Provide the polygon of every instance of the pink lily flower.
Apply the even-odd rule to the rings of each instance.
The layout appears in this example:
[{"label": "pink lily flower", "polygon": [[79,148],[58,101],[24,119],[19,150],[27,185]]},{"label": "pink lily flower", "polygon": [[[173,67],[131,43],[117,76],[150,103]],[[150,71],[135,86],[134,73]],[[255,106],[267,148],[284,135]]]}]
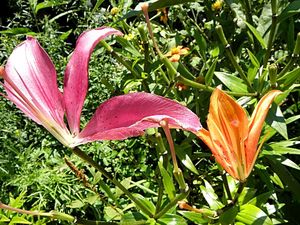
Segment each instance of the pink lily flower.
[{"label": "pink lily flower", "polygon": [[[1,68],[0,73],[4,79],[3,85],[7,93],[6,97],[10,100],[29,117],[37,123],[42,125],[64,145],[71,148],[81,144],[98,140],[119,140],[143,134],[144,130],[151,127],[160,127],[159,123],[163,120],[167,120],[171,128],[181,128],[196,133],[201,127],[198,117],[191,111],[187,108],[176,102],[156,95],[145,93],[135,93],[114,97],[103,103],[96,111],[93,117],[82,131],[80,129],[80,118],[84,102],[88,88],[88,64],[92,51],[99,41],[112,34],[118,35],[122,35],[122,33],[110,27],[102,27],[96,29],[85,31],[79,38],[75,49],[66,67],[63,94],[58,88],[56,70],[51,60],[35,38],[29,37],[15,49],[8,59],[5,69]],[[63,121],[66,114],[67,124]]]}]

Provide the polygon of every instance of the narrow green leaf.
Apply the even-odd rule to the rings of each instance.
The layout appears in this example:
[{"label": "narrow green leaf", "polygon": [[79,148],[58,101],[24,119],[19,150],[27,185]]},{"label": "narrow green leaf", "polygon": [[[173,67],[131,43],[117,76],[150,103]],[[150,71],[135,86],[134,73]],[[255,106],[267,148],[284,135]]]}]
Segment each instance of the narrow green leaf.
[{"label": "narrow green leaf", "polygon": [[138,199],[154,216],[155,213],[155,205],[150,201],[141,195],[139,194],[134,194],[134,197]]},{"label": "narrow green leaf", "polygon": [[104,208],[104,217],[106,221],[116,220],[120,220],[123,214],[122,210],[121,209],[110,206],[108,206]]},{"label": "narrow green leaf", "polygon": [[263,211],[259,208],[255,206],[250,204],[245,204],[247,205],[242,205],[239,213],[237,214],[236,219],[241,222],[248,225],[273,225],[272,221],[271,220],[264,211]]},{"label": "narrow green leaf", "polygon": [[74,30],[71,29],[61,34],[59,37],[61,40],[66,40],[72,32]]},{"label": "narrow green leaf", "polygon": [[267,48],[266,44],[264,40],[257,30],[250,24],[245,21],[244,22],[248,27],[253,34],[259,42],[261,45],[263,49],[266,49]]},{"label": "narrow green leaf", "polygon": [[232,75],[228,73],[222,72],[214,72],[214,73],[221,82],[228,88],[232,91],[235,92],[243,92],[247,93],[247,85],[242,82],[244,81],[236,76]]},{"label": "narrow green leaf", "polygon": [[259,68],[260,66],[260,64],[258,60],[252,52],[248,49],[247,50],[248,54],[252,64],[256,67]]},{"label": "narrow green leaf", "polygon": [[241,204],[243,204],[247,203],[250,199],[254,197],[256,192],[256,189],[247,187],[245,187],[239,197],[238,200]]},{"label": "narrow green leaf", "polygon": [[[127,189],[131,188],[130,187],[131,177],[130,177],[123,179],[121,182],[122,185]],[[116,197],[120,197],[123,193],[123,191],[121,189],[117,188],[116,187],[116,191],[115,195]]]},{"label": "narrow green leaf", "polygon": [[158,195],[157,193],[152,190],[148,188],[143,185],[141,185],[147,181],[145,180],[139,180],[138,182],[130,181],[131,183],[130,188],[134,187],[136,186],[140,188],[146,192],[147,192],[153,195]]},{"label": "narrow green leaf", "polygon": [[92,10],[92,14],[95,13],[95,12],[100,6],[104,1],[105,0],[97,0],[97,1],[93,9]]},{"label": "narrow green leaf", "polygon": [[180,145],[175,147],[176,154],[180,160],[183,165],[191,171],[196,174],[199,175],[199,173],[189,156],[185,150],[185,149],[190,147],[189,145],[185,146],[184,145]]},{"label": "narrow green leaf", "polygon": [[200,54],[204,61],[206,61],[206,57],[207,43],[204,37],[200,34],[201,33],[197,30],[194,31],[194,35],[197,45],[199,46],[199,50]]},{"label": "narrow green leaf", "polygon": [[39,10],[46,8],[50,8],[51,6],[51,8],[56,6],[65,5],[63,4],[68,4],[68,2],[52,1],[46,1],[42,2],[38,4],[37,5],[35,9],[35,14],[37,14]]},{"label": "narrow green leaf", "polygon": [[11,220],[9,224],[33,224],[31,222],[27,220],[22,217],[16,216],[14,216]]},{"label": "narrow green leaf", "polygon": [[11,220],[5,216],[6,215],[0,214],[0,223],[4,222],[8,222]]},{"label": "narrow green leaf", "polygon": [[119,37],[115,37],[115,38],[120,45],[127,51],[131,53],[133,56],[137,57],[141,57],[141,53],[133,46],[131,42],[127,40],[123,37],[117,36]]},{"label": "narrow green leaf", "polygon": [[158,163],[159,169],[161,174],[164,187],[167,194],[170,200],[174,199],[176,192],[176,190],[173,181],[172,177],[169,174],[167,170],[163,167],[162,158],[162,156]]},{"label": "narrow green leaf", "polygon": [[27,28],[13,28],[9,29],[0,31],[0,34],[4,34],[19,35],[35,35],[36,33]]},{"label": "narrow green leaf", "polygon": [[86,205],[85,204],[83,201],[82,201],[78,199],[77,199],[73,201],[68,205],[66,206],[70,208],[75,208],[73,209],[77,208],[81,208]]},{"label": "narrow green leaf", "polygon": [[[152,11],[162,8],[169,7],[175,5],[191,2],[195,2],[198,0],[149,0],[151,1],[146,1],[149,5],[149,12]],[[123,16],[120,20],[122,20],[130,18],[142,14],[141,6],[141,2],[140,4],[138,4],[134,10],[132,10]]]},{"label": "narrow green leaf", "polygon": [[285,88],[289,87],[293,84],[296,83],[294,82],[300,78],[300,68],[297,68],[293,70],[289,72],[288,72],[280,78],[277,80],[279,84],[283,84]]},{"label": "narrow green leaf", "polygon": [[218,58],[215,58],[213,61],[212,65],[210,67],[205,76],[205,83],[207,86],[211,86],[210,85],[212,81],[215,70],[218,60]]},{"label": "narrow green leaf", "polygon": [[223,205],[218,199],[218,197],[215,192],[212,186],[205,180],[204,179],[205,186],[201,185],[200,188],[203,195],[205,199],[209,205],[211,209],[216,210],[222,207],[223,207]]},{"label": "narrow green leaf", "polygon": [[146,222],[147,218],[142,214],[138,212],[129,212],[125,214],[124,214],[121,219],[121,225],[126,225],[126,224],[130,225],[141,224],[146,224]]},{"label": "narrow green leaf", "polygon": [[292,2],[287,5],[287,6],[281,13],[278,17],[277,21],[279,22],[277,23],[280,23],[286,19],[299,13],[300,13],[300,1],[296,0]]}]

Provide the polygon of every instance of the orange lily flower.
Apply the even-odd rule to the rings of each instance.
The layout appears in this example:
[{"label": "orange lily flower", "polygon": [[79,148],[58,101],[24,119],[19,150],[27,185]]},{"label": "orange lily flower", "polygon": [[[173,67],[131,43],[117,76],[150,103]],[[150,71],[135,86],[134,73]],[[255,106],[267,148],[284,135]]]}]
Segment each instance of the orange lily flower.
[{"label": "orange lily flower", "polygon": [[179,46],[172,48],[169,52],[165,54],[166,58],[167,56],[171,62],[178,62],[180,58],[181,55],[187,55],[189,50],[189,48],[181,46]]},{"label": "orange lily flower", "polygon": [[197,134],[197,136],[204,141],[211,150],[217,162],[234,178],[243,182],[247,179],[252,170],[261,146],[257,148],[261,131],[270,106],[277,95],[281,93],[279,90],[273,90],[269,92],[260,100],[253,113],[249,121],[245,110],[231,97],[221,90],[215,89],[211,97],[209,113],[207,120],[208,130],[202,128]]}]

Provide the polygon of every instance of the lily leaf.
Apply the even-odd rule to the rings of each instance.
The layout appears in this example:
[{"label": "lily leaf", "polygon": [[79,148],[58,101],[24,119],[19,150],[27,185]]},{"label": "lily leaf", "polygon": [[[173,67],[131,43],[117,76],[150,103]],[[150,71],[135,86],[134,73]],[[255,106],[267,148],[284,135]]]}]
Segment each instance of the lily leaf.
[{"label": "lily leaf", "polygon": [[271,220],[264,211],[263,211],[259,208],[255,206],[250,204],[245,204],[247,205],[242,205],[241,208],[240,212],[237,214],[236,219],[241,222],[248,225],[262,225],[260,224],[269,225],[273,225],[272,221]]},{"label": "lily leaf", "polygon": [[272,106],[269,111],[268,115],[266,119],[266,123],[272,127],[274,129],[286,139],[288,139],[287,127],[283,114],[280,109],[276,104],[272,104]]},{"label": "lily leaf", "polygon": [[300,13],[300,1],[296,1],[298,0],[294,1],[288,4],[288,5],[282,12],[278,17],[278,23],[279,23],[290,17],[299,13]]},{"label": "lily leaf", "polygon": [[221,82],[232,91],[235,92],[248,92],[246,84],[243,83],[243,80],[234,75],[228,74],[230,73],[220,72],[214,72],[214,73]]},{"label": "lily leaf", "polygon": [[264,40],[257,30],[250,24],[245,21],[244,21],[245,23],[256,38],[259,42],[261,45],[263,49],[266,49],[267,48],[266,44]]},{"label": "lily leaf", "polygon": [[[161,8],[168,7],[175,5],[191,2],[195,2],[198,0],[151,0],[145,2],[149,4],[149,8],[148,11],[153,11]],[[143,3],[139,3],[134,10],[132,10],[123,16],[121,19],[122,20],[140,15],[141,13],[142,15],[141,4]]]}]

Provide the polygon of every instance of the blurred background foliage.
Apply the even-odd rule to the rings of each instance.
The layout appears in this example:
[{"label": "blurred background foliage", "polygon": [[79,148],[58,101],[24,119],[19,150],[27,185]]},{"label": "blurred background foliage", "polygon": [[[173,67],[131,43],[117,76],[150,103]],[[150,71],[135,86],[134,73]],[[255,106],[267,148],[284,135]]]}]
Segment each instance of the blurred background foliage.
[{"label": "blurred background foliage", "polygon": [[[160,50],[165,54],[178,46],[188,47],[188,52],[173,64],[178,74],[172,74],[156,53],[147,31],[144,18],[137,6],[140,1],[126,0],[76,0],[72,1],[56,0],[43,1],[37,0],[7,0],[1,2],[0,16],[0,62],[3,66],[12,51],[27,35],[35,36],[48,53],[56,67],[61,88],[65,68],[80,33],[87,29],[103,26],[112,26],[124,32],[124,37],[108,39],[107,43],[113,47],[113,52],[108,52],[103,43],[97,46],[91,58],[89,72],[89,91],[83,111],[82,124],[86,123],[100,103],[113,96],[135,91],[145,91],[172,98],[187,106],[198,115],[205,127],[211,89],[221,84],[251,113],[259,97],[271,89],[278,88],[285,93],[280,109],[275,107],[270,113],[263,133],[268,137],[245,190],[239,199],[240,207],[216,219],[200,215],[189,214],[182,210],[172,210],[173,220],[164,218],[157,223],[164,224],[299,224],[300,186],[299,145],[300,141],[299,110],[299,68],[300,36],[297,44],[297,35],[300,31],[300,1],[227,0],[223,1],[184,1],[180,4],[176,1],[150,1],[154,9],[150,13],[153,31]],[[91,220],[114,221],[126,221],[126,215],[136,211],[128,199],[117,189],[92,168],[81,162],[43,129],[27,118],[10,102],[1,97],[0,105],[0,200],[15,207],[47,211],[54,210]],[[155,204],[162,173],[158,166],[160,155],[154,130],[150,130],[142,137],[119,141],[109,141],[93,143],[84,146],[83,150],[104,166],[133,193],[138,193]],[[218,210],[227,203],[223,185],[221,168],[217,166],[208,148],[192,134],[173,130],[172,133],[185,178],[191,190],[187,201],[198,208],[205,207]],[[37,224],[51,224],[65,223],[0,211],[0,224],[25,221]],[[64,156],[88,177],[88,185],[78,178],[65,162]],[[249,82],[248,86],[230,57],[230,51]],[[232,193],[236,192],[236,182],[227,176]],[[224,33],[230,48],[220,38],[220,26]],[[274,79],[270,73],[270,65],[275,65],[277,72]],[[170,164],[165,170],[172,178],[172,168]],[[166,191],[163,199],[167,203],[170,192]],[[275,1],[276,5],[272,18],[272,5]],[[170,188],[179,189],[176,185],[167,184]],[[274,29],[272,19],[276,18]],[[159,10],[161,4],[166,7]],[[116,55],[122,57],[121,62]]]}]

